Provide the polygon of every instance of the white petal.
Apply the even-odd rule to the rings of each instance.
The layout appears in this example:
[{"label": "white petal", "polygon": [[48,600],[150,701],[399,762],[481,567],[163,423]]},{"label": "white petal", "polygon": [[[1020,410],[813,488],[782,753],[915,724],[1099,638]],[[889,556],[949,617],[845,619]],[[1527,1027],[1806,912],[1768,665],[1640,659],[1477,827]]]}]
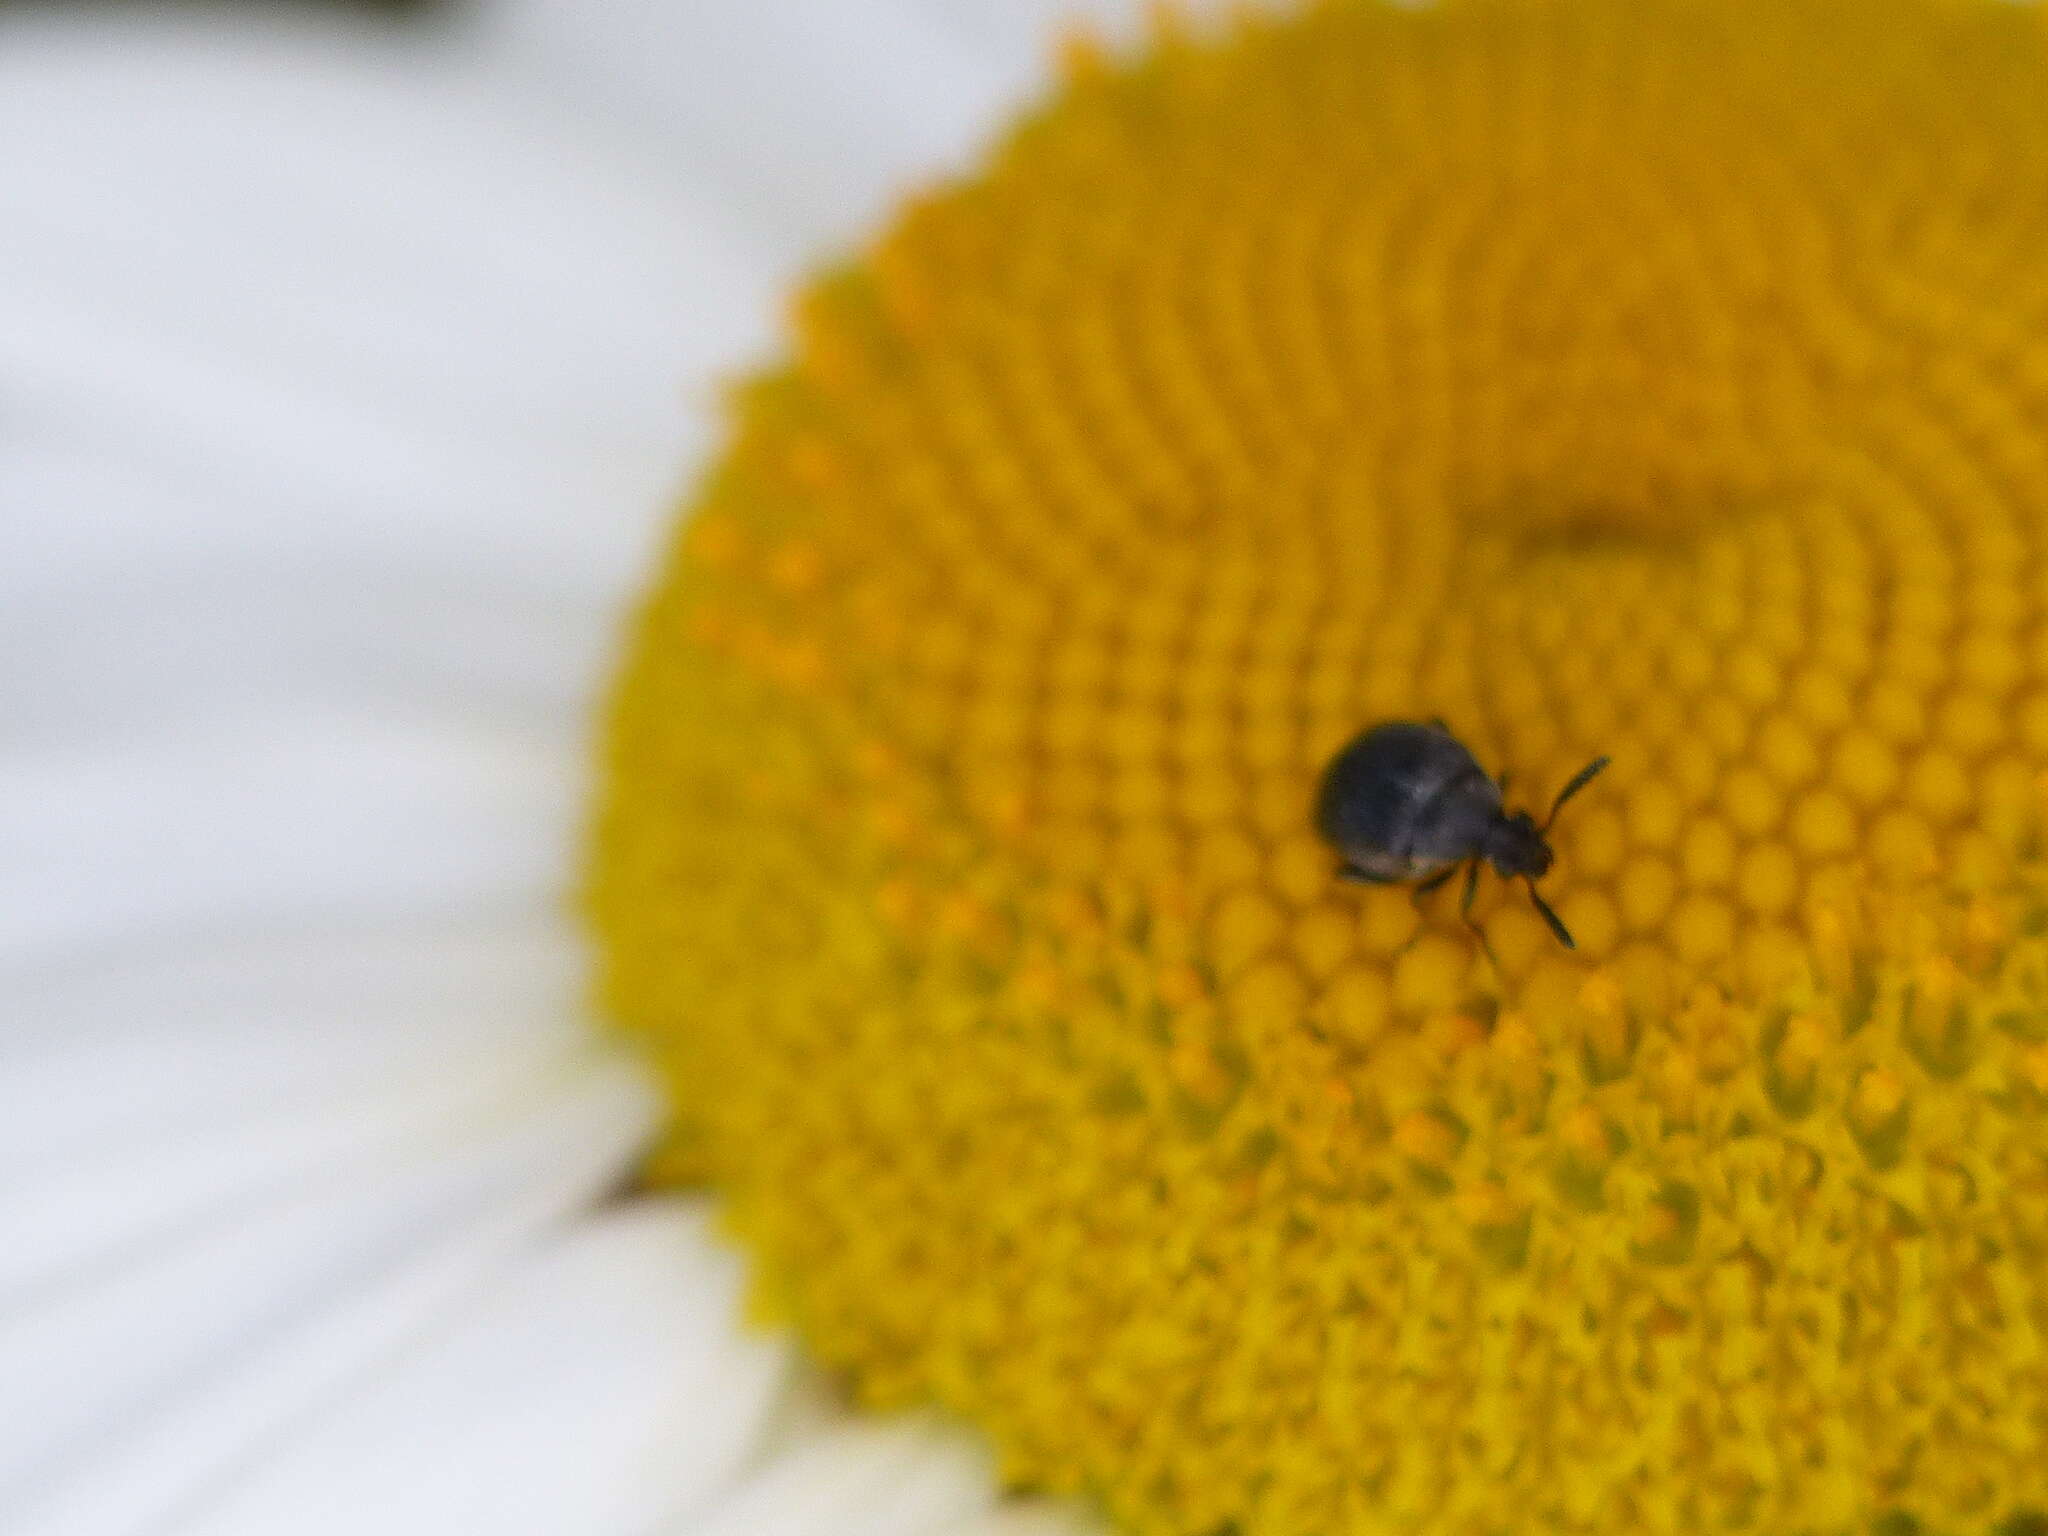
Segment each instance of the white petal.
[{"label": "white petal", "polygon": [[684,189],[678,169],[636,170],[576,123],[479,83],[461,61],[370,33],[256,24],[179,28],[146,16],[100,26],[12,24],[0,62],[0,360],[9,365],[11,435],[81,442],[169,481],[235,492],[285,540],[311,533],[317,547],[356,533],[439,533],[442,553],[565,558],[628,565],[691,437],[684,396],[766,338],[773,291],[732,216]]},{"label": "white petal", "polygon": [[903,190],[940,172],[960,170],[1016,100],[1019,78],[983,50],[971,48],[900,0],[854,5],[828,0],[770,0],[749,4],[678,4],[668,0],[503,0],[475,8],[476,30],[516,68],[629,133],[684,149],[771,238],[780,274],[867,234]]},{"label": "white petal", "polygon": [[164,944],[229,924],[257,932],[299,921],[336,921],[537,904],[564,885],[584,770],[572,740],[536,739],[447,719],[424,721],[319,711],[306,719],[283,715],[126,747],[0,756],[0,975],[32,958],[81,954],[112,942]]},{"label": "white petal", "polygon": [[573,741],[606,665],[622,600],[643,579],[685,463],[708,440],[715,375],[765,344],[774,307],[770,278],[729,215],[686,189],[674,162],[636,169],[575,122],[493,89],[462,61],[366,32],[256,24],[183,28],[146,16],[94,24],[0,18],[0,362],[9,384],[0,444],[0,644],[19,662],[0,684],[0,746],[87,746],[323,704],[419,712],[452,703],[501,711]]},{"label": "white petal", "polygon": [[1107,1536],[1108,1527],[1100,1517],[1074,1504],[1062,1504],[1040,1499],[1007,1501],[984,1514],[945,1529],[941,1536]]},{"label": "white petal", "polygon": [[[1084,36],[1124,55],[1141,50],[1151,32],[1157,0],[908,0],[918,12],[994,63],[1015,90],[1040,95],[1051,80],[1050,64],[1060,43],[1071,37]],[[1217,31],[1235,14],[1250,9],[1240,0],[1167,0],[1167,9],[1180,26],[1200,35]],[[1255,8],[1262,15],[1302,4],[1309,0],[1264,0]]]},{"label": "white petal", "polygon": [[0,1317],[0,1421],[11,1427],[0,1454],[0,1503],[12,1532],[82,1533],[125,1530],[188,1499],[407,1333],[447,1306],[522,1238],[592,1197],[621,1175],[654,1109],[640,1074],[594,1060],[540,1090],[483,1109],[430,1139],[415,1138],[382,1169],[355,1170],[318,1189],[230,1213],[147,1258]]},{"label": "white petal", "polygon": [[352,1167],[375,1167],[391,1150],[559,1081],[590,1046],[581,1007],[582,957],[562,924],[513,923],[456,929],[260,942],[249,939],[135,961],[17,991],[0,1080],[0,1225],[0,1306],[55,1283],[75,1284],[87,1264],[133,1261],[137,1250],[235,1206],[275,1199]]},{"label": "white petal", "polygon": [[298,1438],[225,1499],[197,1510],[189,1529],[215,1536],[410,1530],[558,1536],[642,1531],[665,1509],[702,1498],[753,1441],[786,1373],[786,1345],[735,1333],[740,1265],[710,1241],[703,1211],[662,1202],[602,1218],[534,1254],[473,1301],[459,1322],[401,1360]]},{"label": "white petal", "polygon": [[[990,56],[1013,60],[1048,59],[1063,37],[1080,30],[1114,44],[1130,46],[1142,39],[1151,7],[1147,0],[914,0],[919,10],[956,32]],[[1220,9],[1229,0],[1197,0],[1203,9]],[[1180,0],[1181,8],[1192,10],[1187,0]]]},{"label": "white petal", "polygon": [[837,1422],[787,1437],[795,1442],[706,1509],[689,1513],[664,1527],[669,1536],[806,1536],[830,1531],[836,1536],[922,1536],[992,1510],[999,1499],[988,1457],[966,1431],[917,1414],[880,1422],[834,1413]]},{"label": "white petal", "polygon": [[[0,652],[10,659],[0,683],[0,748],[37,753],[133,743],[138,735],[191,736],[240,717],[304,714],[310,705],[426,714],[445,708],[531,731],[566,735],[580,728],[615,645],[611,605],[547,582],[489,570],[488,557],[425,570],[424,554],[398,546],[375,554],[305,551],[291,557],[242,547],[206,560],[169,554],[149,572],[123,572],[69,588],[10,596],[0,607]],[[96,490],[70,498],[43,495],[38,511],[91,523],[109,495]]]}]

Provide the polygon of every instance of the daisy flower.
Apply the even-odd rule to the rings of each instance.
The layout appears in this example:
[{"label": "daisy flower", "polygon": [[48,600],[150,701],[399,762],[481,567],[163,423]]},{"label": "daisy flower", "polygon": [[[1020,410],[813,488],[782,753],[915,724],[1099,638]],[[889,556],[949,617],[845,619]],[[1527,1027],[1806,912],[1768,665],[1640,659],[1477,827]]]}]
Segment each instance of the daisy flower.
[{"label": "daisy flower", "polygon": [[[15,20],[0,65],[10,500],[33,510],[7,611],[33,681],[9,715],[12,1200],[1,1500],[22,1530],[964,1531],[1112,1526],[1147,1536],[1642,1531],[2035,1532],[2045,1522],[2048,1071],[2048,466],[2035,425],[2048,411],[2048,62],[2039,10],[1977,0],[1330,3],[1104,17],[1040,79],[1051,16],[985,5],[613,11],[530,0],[433,32]],[[1574,806],[1544,888],[1579,947],[1489,882],[1475,907],[1342,883],[1310,813],[1322,768],[1365,725],[1440,718],[1538,808],[1596,752],[1614,765]]]}]

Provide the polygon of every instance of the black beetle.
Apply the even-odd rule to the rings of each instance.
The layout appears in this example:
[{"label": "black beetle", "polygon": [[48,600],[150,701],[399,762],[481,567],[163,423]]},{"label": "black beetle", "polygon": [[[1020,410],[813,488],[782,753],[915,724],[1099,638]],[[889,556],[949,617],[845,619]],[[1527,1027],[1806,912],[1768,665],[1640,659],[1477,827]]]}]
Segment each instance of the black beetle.
[{"label": "black beetle", "polygon": [[1503,879],[1524,878],[1534,905],[1564,948],[1576,948],[1569,931],[1535,889],[1534,881],[1549,871],[1554,857],[1546,837],[1559,809],[1611,761],[1604,755],[1587,764],[1561,789],[1540,826],[1528,813],[1504,811],[1505,775],[1497,784],[1440,720],[1428,722],[1389,722],[1367,729],[1339,752],[1322,776],[1315,815],[1320,833],[1340,853],[1340,877],[1374,884],[1419,880],[1417,902],[1465,866],[1467,873],[1460,914],[1486,944],[1470,912],[1482,863],[1490,863]]}]

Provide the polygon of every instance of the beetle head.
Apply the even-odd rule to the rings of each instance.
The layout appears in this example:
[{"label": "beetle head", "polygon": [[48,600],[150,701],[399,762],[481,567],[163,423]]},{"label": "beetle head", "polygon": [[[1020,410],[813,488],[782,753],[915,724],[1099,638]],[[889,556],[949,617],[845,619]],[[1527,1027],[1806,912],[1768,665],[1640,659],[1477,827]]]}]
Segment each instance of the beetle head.
[{"label": "beetle head", "polygon": [[1527,812],[1518,812],[1501,817],[1489,831],[1484,855],[1502,878],[1539,878],[1547,872],[1553,861],[1552,851],[1542,831]]}]

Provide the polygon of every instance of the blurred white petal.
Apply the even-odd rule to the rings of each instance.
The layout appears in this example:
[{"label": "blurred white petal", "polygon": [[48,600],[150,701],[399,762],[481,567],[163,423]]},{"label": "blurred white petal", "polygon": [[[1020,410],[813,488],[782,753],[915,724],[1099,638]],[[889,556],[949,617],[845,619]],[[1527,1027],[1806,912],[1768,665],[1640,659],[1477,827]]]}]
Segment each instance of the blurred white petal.
[{"label": "blurred white petal", "polygon": [[[659,178],[624,167],[575,121],[474,78],[465,64],[400,37],[259,21],[246,16],[212,25],[173,26],[166,17],[89,25],[12,22],[0,34],[0,173],[9,218],[0,227],[4,355],[17,384],[33,386],[16,411],[138,453],[288,488],[310,455],[324,472],[312,490],[329,501],[394,489],[480,492],[467,474],[510,456],[500,480],[542,461],[567,474],[595,449],[637,449],[638,460],[674,474],[679,393],[766,339],[774,299],[742,222],[666,168]],[[567,528],[562,504],[534,501]]]},{"label": "blurred white petal", "polygon": [[475,28],[484,44],[542,88],[611,124],[620,137],[668,147],[704,173],[772,239],[778,277],[854,240],[874,226],[903,192],[938,173],[965,168],[976,146],[1014,105],[1020,80],[1000,54],[968,45],[906,3],[847,4],[842,0],[771,0],[750,4],[695,4],[661,0],[501,0],[476,9]]},{"label": "blurred white petal", "polygon": [[0,1422],[11,1426],[0,1460],[0,1501],[10,1532],[89,1532],[131,1529],[168,1511],[283,1430],[293,1417],[457,1297],[525,1236],[596,1196],[620,1177],[654,1108],[638,1075],[596,1059],[505,1102],[493,1103],[317,1188],[231,1210],[187,1234],[0,1316]]},{"label": "blurred white petal", "polygon": [[288,923],[402,919],[544,901],[566,876],[582,769],[574,742],[476,727],[451,706],[447,718],[423,720],[324,710],[210,724],[205,730],[80,750],[10,753],[0,759],[0,978],[32,956],[89,953],[120,940],[157,944],[236,924],[254,932]]},{"label": "blurred white petal", "polygon": [[123,1260],[139,1246],[233,1207],[284,1197],[357,1168],[375,1168],[408,1143],[440,1144],[447,1126],[487,1116],[572,1076],[592,1046],[576,1002],[582,984],[580,955],[560,924],[527,922],[345,937],[219,941],[14,990],[15,1016],[5,1022],[9,1113],[0,1123],[1,1307],[54,1282],[75,1282],[83,1265]]},{"label": "blurred white petal", "polygon": [[[1233,15],[1252,9],[1241,0],[907,0],[918,12],[996,64],[1014,89],[1042,94],[1050,78],[1050,66],[1061,43],[1080,35],[1122,54],[1137,52],[1154,32],[1157,16],[1167,14],[1176,26],[1200,34],[1226,26]],[[1265,14],[1306,0],[1261,0],[1256,9]]]},{"label": "blurred white petal", "polygon": [[344,711],[402,711],[416,717],[453,708],[471,728],[480,721],[523,735],[570,741],[592,705],[591,679],[603,668],[613,639],[590,602],[545,579],[490,575],[457,563],[437,574],[423,557],[407,562],[346,552],[270,556],[245,549],[224,553],[201,569],[165,562],[153,573],[122,572],[92,584],[92,592],[27,593],[0,606],[0,652],[11,659],[0,685],[0,749],[38,753],[134,743],[138,736],[189,738],[240,716],[303,715],[310,703]]},{"label": "blurred white petal", "polygon": [[[1146,0],[911,0],[918,10],[954,31],[991,56],[1012,59],[1050,56],[1061,40],[1079,30],[1115,45],[1133,45],[1143,37],[1149,16],[1157,7]],[[1189,14],[1221,11],[1230,0],[1175,0],[1176,9]]]},{"label": "blurred white petal", "polygon": [[1020,1501],[999,1506],[982,1515],[945,1528],[941,1536],[1103,1536],[1104,1527],[1101,1521],[1076,1507],[1047,1500]]},{"label": "blurred white petal", "polygon": [[787,1346],[734,1332],[740,1265],[709,1245],[701,1210],[651,1202],[636,1211],[601,1217],[528,1257],[469,1304],[460,1319],[375,1378],[292,1442],[221,1503],[202,1507],[188,1529],[225,1536],[375,1531],[488,1531],[500,1536],[640,1532],[668,1509],[699,1501],[734,1472],[787,1375]]},{"label": "blurred white petal", "polygon": [[924,1536],[995,1508],[998,1498],[988,1457],[961,1430],[918,1415],[886,1421],[849,1421],[813,1428],[709,1507],[665,1526],[666,1536],[800,1536],[829,1530],[837,1536]]},{"label": "blurred white petal", "polygon": [[688,450],[704,441],[710,378],[765,336],[769,294],[731,220],[672,184],[623,171],[568,122],[484,86],[465,65],[371,33],[276,26],[174,27],[161,18],[79,25],[7,22],[0,57],[0,492],[10,509],[0,637],[23,663],[0,688],[0,895],[0,961],[216,923],[403,912],[561,890],[576,824],[588,711],[624,598],[640,579]]},{"label": "blurred white petal", "polygon": [[697,1211],[666,1203],[601,1215],[658,1113],[643,1076],[593,1039],[566,901],[586,792],[590,716],[624,610],[713,431],[717,385],[769,351],[785,285],[930,175],[958,167],[1043,71],[1049,36],[948,0],[886,4],[504,0],[436,31],[219,12],[0,11],[0,654],[0,1132],[0,1530],[39,1536],[229,1530],[735,1531],[1050,1536],[1054,1515],[1001,1502],[970,1436],[926,1421],[856,1422],[814,1390],[786,1403],[787,1348],[731,1329],[738,1270]]},{"label": "blurred white petal", "polygon": [[[530,607],[563,606],[554,625],[591,689],[615,606],[641,579],[691,455],[705,447],[718,377],[768,345],[776,293],[743,223],[686,185],[676,169],[640,176],[599,148],[576,121],[490,87],[462,61],[377,35],[242,22],[209,28],[138,18],[125,23],[0,22],[0,485],[10,516],[0,590],[74,606],[43,647],[68,684],[101,665],[119,693],[122,657],[209,622],[209,609],[245,610],[249,642],[317,661],[316,641],[349,629],[436,646],[437,630],[407,589],[505,590]],[[496,627],[514,661],[528,653],[514,612]],[[380,574],[398,588],[389,612],[375,595]],[[224,689],[199,666],[186,680]]]}]

